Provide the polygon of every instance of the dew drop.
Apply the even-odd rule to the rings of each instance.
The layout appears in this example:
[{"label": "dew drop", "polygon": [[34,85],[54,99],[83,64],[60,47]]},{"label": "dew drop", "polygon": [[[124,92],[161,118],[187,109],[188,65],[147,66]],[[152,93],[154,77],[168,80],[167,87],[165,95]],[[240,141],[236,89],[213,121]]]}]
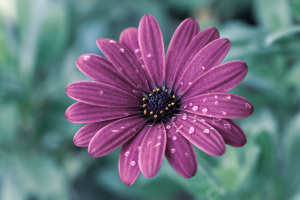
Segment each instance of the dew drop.
[{"label": "dew drop", "polygon": [[218,103],[218,101],[215,101],[215,105],[219,104]]},{"label": "dew drop", "polygon": [[166,129],[171,129],[171,127],[172,126],[168,125],[167,124]]},{"label": "dew drop", "polygon": [[171,134],[167,133],[167,136],[170,137],[170,135]]},{"label": "dew drop", "polygon": [[203,102],[207,101],[205,100],[207,99],[203,99]]},{"label": "dew drop", "polygon": [[161,143],[158,143],[154,146],[157,147],[161,145]]},{"label": "dew drop", "polygon": [[161,125],[158,125],[159,130],[161,127]]},{"label": "dew drop", "polygon": [[182,120],[187,120],[187,115],[186,114],[182,116]]},{"label": "dew drop", "polygon": [[110,43],[117,43],[113,40],[110,40]]},{"label": "dew drop", "polygon": [[215,94],[215,98],[218,98],[217,94],[216,96]]},{"label": "dew drop", "polygon": [[249,103],[245,103],[246,108],[251,109],[252,107]]},{"label": "dew drop", "polygon": [[189,155],[186,151],[185,155],[188,159]]},{"label": "dew drop", "polygon": [[150,145],[151,144],[151,140],[150,143],[149,141],[147,145]]},{"label": "dew drop", "polygon": [[138,152],[139,150],[140,152],[141,146],[138,146],[137,150],[138,148]]},{"label": "dew drop", "polygon": [[198,110],[200,108],[198,106],[194,106],[192,109],[193,112],[194,110],[194,112]]},{"label": "dew drop", "polygon": [[135,161],[131,161],[131,166],[135,166],[136,164],[136,162]]},{"label": "dew drop", "polygon": [[84,55],[84,60],[89,60],[91,58],[89,57],[91,56],[87,55],[85,57]]},{"label": "dew drop", "polygon": [[191,83],[193,82],[189,82],[189,85],[193,84]]},{"label": "dew drop", "polygon": [[192,125],[189,130],[189,134],[191,134],[195,132],[195,129]]},{"label": "dew drop", "polygon": [[228,94],[227,99],[231,99],[231,96],[229,95]]},{"label": "dew drop", "polygon": [[136,133],[137,132],[136,129],[132,129],[134,130],[132,131]]},{"label": "dew drop", "polygon": [[142,59],[142,57],[139,58]]},{"label": "dew drop", "polygon": [[162,137],[160,136],[156,137],[159,139]]},{"label": "dew drop", "polygon": [[231,130],[232,128],[230,124],[224,124],[224,128],[228,130]]},{"label": "dew drop", "polygon": [[100,95],[101,95],[105,92],[102,91],[100,91]]},{"label": "dew drop", "polygon": [[178,129],[178,130],[184,127],[182,126],[184,125],[180,125]]},{"label": "dew drop", "polygon": [[200,119],[200,121],[205,122],[206,122],[205,119]]},{"label": "dew drop", "polygon": [[123,129],[126,127],[121,127]]},{"label": "dew drop", "polygon": [[203,108],[202,111],[205,115],[208,111],[208,109],[207,108]]},{"label": "dew drop", "polygon": [[175,117],[174,115],[171,119],[173,120],[171,121],[176,121],[177,119],[176,115]]},{"label": "dew drop", "polygon": [[189,106],[192,106],[194,104],[190,103],[189,102]]},{"label": "dew drop", "polygon": [[151,56],[150,52],[147,56],[147,57],[151,57]]},{"label": "dew drop", "polygon": [[223,111],[223,115],[226,115],[226,113],[227,112]]},{"label": "dew drop", "polygon": [[202,67],[203,71],[205,68],[203,65]]},{"label": "dew drop", "polygon": [[129,113],[124,113],[125,116],[129,116]]},{"label": "dew drop", "polygon": [[176,151],[176,149],[171,149],[171,153],[174,154]]},{"label": "dew drop", "polygon": [[194,118],[193,122],[197,122],[196,118],[195,120]]},{"label": "dew drop", "polygon": [[140,49],[135,49],[136,54],[137,53],[140,52]]},{"label": "dew drop", "polygon": [[138,93],[139,91],[134,89],[133,92],[134,93]]},{"label": "dew drop", "polygon": [[137,70],[135,70],[135,73],[139,73],[139,71]]},{"label": "dew drop", "polygon": [[119,51],[120,53],[124,53],[124,49],[122,48],[120,48]]},{"label": "dew drop", "polygon": [[112,130],[112,132],[118,132],[118,130]]},{"label": "dew drop", "polygon": [[142,68],[145,68],[144,64],[143,66],[142,64]]},{"label": "dew drop", "polygon": [[184,108],[185,109],[189,106],[185,105]]},{"label": "dew drop", "polygon": [[180,85],[183,85],[183,81],[182,82],[181,80]]},{"label": "dew drop", "polygon": [[177,140],[177,137],[175,136],[174,135],[173,140]]},{"label": "dew drop", "polygon": [[126,151],[124,155],[127,156],[125,157],[129,156],[129,152],[130,153],[128,150],[127,153]]},{"label": "dew drop", "polygon": [[218,123],[222,121],[222,119],[218,118],[213,118],[213,120],[212,121],[216,123]]},{"label": "dew drop", "polygon": [[209,133],[209,129],[204,129],[203,133],[208,134]]}]

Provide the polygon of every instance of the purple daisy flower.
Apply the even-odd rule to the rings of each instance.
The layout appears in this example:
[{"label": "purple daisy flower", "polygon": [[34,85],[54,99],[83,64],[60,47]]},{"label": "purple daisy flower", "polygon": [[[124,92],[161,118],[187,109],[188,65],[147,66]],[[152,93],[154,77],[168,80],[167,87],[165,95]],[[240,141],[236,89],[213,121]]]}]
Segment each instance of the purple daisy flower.
[{"label": "purple daisy flower", "polygon": [[72,83],[66,87],[66,94],[78,102],[70,106],[65,113],[67,120],[74,123],[88,123],[77,132],[74,137],[74,144],[81,147],[88,146],[88,153],[94,157],[101,157],[113,151],[122,145],[119,158],[119,173],[124,185],[132,185],[141,171],[148,178],[155,176],[161,167],[164,155],[177,173],[186,178],[194,176],[197,170],[197,160],[193,145],[212,156],[221,156],[226,150],[225,144],[237,147],[243,146],[247,140],[243,131],[231,118],[241,118],[250,116],[253,111],[253,105],[244,98],[227,92],[239,84],[247,74],[248,68],[244,61],[232,61],[219,65],[229,51],[230,41],[225,38],[219,38],[219,31],[212,27],[201,31],[196,20],[189,18],[182,22],[174,33],[165,58],[164,44],[161,30],[155,18],[150,15],[145,15],[141,20],[138,28],[128,28],[121,33],[119,42],[109,39],[98,39],[97,44],[106,57],[90,54],[81,55],[76,63],[79,70],[95,81],[80,81]]}]

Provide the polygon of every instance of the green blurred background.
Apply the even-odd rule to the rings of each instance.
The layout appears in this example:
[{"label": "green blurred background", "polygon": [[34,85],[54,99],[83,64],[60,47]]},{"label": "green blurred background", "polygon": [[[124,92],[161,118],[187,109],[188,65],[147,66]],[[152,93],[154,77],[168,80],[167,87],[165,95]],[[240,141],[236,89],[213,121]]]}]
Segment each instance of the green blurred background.
[{"label": "green blurred background", "polygon": [[[135,0],[0,0],[0,200],[96,200],[100,199],[141,200],[205,200],[300,200],[300,194],[300,29],[300,0]],[[131,26],[137,27],[140,19],[145,14],[152,14],[160,24],[167,47],[174,31],[181,21],[188,17],[192,17],[199,21],[201,29],[214,25],[220,30],[221,36],[229,38],[233,44],[225,61],[237,59],[246,61],[249,67],[249,71],[244,81],[231,92],[247,97],[255,106],[254,114],[248,118],[236,120],[247,134],[248,142],[243,148],[228,147],[223,157],[211,157],[197,149],[199,167],[197,175],[190,179],[183,179],[171,168],[166,160],[157,176],[151,179],[147,179],[141,175],[132,187],[123,186],[118,174],[118,149],[109,155],[96,159],[89,156],[87,149],[74,146],[72,139],[77,130],[84,125],[72,124],[65,119],[64,112],[74,102],[64,92],[66,85],[76,80],[88,80],[75,66],[76,59],[83,53],[93,53],[102,55],[95,42],[97,38],[110,38],[118,40],[121,30]]]}]

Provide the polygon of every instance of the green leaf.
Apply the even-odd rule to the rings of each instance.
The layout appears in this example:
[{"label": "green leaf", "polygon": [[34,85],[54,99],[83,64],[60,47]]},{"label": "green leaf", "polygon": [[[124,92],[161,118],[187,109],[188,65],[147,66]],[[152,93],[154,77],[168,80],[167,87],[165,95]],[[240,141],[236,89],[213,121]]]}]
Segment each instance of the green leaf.
[{"label": "green leaf", "polygon": [[298,26],[296,27],[289,27],[285,29],[273,32],[267,35],[265,39],[265,44],[268,46],[272,45],[272,44],[278,40],[280,40],[280,39],[296,33],[299,33],[300,31],[300,27]]}]

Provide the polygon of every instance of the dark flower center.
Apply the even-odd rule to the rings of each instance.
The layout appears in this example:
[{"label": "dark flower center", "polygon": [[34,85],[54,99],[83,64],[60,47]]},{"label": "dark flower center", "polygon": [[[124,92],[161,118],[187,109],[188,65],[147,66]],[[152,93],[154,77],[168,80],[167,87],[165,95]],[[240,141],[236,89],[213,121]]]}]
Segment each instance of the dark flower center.
[{"label": "dark flower center", "polygon": [[142,107],[144,116],[151,122],[161,121],[165,122],[169,119],[176,113],[178,112],[178,108],[179,102],[180,101],[176,100],[176,96],[174,95],[166,89],[162,91],[158,88],[159,89],[154,89],[153,92],[149,93],[148,95],[144,95],[143,101],[143,105]]}]

